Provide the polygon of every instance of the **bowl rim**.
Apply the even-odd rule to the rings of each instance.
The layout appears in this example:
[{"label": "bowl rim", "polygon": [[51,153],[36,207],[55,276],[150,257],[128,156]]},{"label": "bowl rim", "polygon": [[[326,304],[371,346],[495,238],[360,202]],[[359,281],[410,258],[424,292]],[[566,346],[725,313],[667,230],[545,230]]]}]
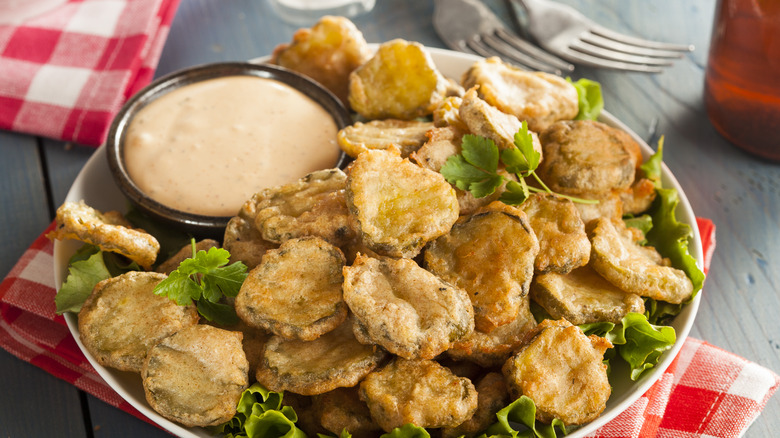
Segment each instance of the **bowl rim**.
[{"label": "bowl rim", "polygon": [[[281,66],[248,62],[219,62],[202,64],[174,71],[155,80],[134,94],[122,107],[112,121],[105,143],[108,166],[119,188],[132,204],[142,212],[166,223],[182,227],[189,231],[199,235],[218,235],[226,226],[232,216],[218,216],[197,214],[176,209],[162,203],[148,196],[137,186],[128,173],[124,160],[124,140],[133,117],[146,106],[165,94],[182,87],[207,80],[233,76],[249,76],[274,80],[287,85],[301,92],[325,109],[335,122],[338,130],[353,123],[352,116],[339,98],[326,88],[314,80]],[[349,157],[341,150],[335,167],[343,168],[349,163]]]}]

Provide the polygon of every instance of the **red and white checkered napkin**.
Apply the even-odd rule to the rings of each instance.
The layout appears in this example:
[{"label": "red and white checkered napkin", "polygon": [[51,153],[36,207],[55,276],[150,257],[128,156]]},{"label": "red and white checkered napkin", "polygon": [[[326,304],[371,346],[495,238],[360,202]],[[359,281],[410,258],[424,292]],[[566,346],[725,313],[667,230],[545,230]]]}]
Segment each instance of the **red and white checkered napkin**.
[{"label": "red and white checkered napkin", "polygon": [[[675,437],[739,437],[759,414],[780,383],[780,378],[770,370],[699,340],[688,338],[678,356],[659,381],[626,411],[590,436],[602,438]],[[52,229],[53,224],[32,245],[0,285],[0,345],[21,359],[34,364],[111,404],[149,421],[129,405],[104,382],[89,364],[69,332],[62,317],[55,315],[54,305],[55,287],[53,277],[53,244],[43,236]],[[705,251],[705,266],[708,266],[715,242],[713,223],[706,219],[697,219]]]},{"label": "red and white checkered napkin", "polygon": [[113,117],[129,97],[151,81],[179,0],[63,0],[62,4],[16,24],[0,24],[0,128],[98,147],[105,139]]}]

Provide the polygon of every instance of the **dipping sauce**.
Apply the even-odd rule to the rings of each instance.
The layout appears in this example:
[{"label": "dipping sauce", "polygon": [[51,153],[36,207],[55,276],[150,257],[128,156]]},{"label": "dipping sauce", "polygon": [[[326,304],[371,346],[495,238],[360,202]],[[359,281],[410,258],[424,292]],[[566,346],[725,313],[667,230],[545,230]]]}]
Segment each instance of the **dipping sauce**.
[{"label": "dipping sauce", "polygon": [[212,216],[233,216],[253,194],[263,189],[291,182],[315,170],[335,167],[341,153],[336,141],[337,125],[329,113],[316,102],[301,92],[276,80],[250,76],[227,76],[189,84],[165,94],[141,109],[131,120],[125,139],[124,158],[128,174],[141,191],[158,202],[172,208],[189,213]]}]

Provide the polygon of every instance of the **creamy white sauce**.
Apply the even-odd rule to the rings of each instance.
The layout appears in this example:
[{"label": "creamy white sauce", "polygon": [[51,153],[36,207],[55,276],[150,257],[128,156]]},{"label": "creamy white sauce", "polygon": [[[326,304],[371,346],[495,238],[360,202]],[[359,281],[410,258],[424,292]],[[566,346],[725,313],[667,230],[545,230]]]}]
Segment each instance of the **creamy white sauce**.
[{"label": "creamy white sauce", "polygon": [[129,176],[142,191],[156,201],[178,210],[203,215],[234,216],[246,200],[261,189],[291,182],[317,169],[330,168],[336,165],[340,151],[336,142],[337,126],[325,109],[299,91],[278,81],[250,76],[231,76],[194,83],[167,93],[140,110],[132,119],[125,139],[124,156]]}]

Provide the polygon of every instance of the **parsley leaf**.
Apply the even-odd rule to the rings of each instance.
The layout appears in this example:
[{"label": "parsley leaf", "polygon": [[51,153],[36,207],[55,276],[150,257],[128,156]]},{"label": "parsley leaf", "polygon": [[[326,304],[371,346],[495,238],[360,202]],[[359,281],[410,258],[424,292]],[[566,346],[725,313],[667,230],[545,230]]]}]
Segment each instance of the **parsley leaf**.
[{"label": "parsley leaf", "polygon": [[462,140],[462,155],[467,162],[478,168],[490,173],[496,173],[499,160],[499,155],[498,148],[492,140],[487,138],[470,134],[465,134]]}]

